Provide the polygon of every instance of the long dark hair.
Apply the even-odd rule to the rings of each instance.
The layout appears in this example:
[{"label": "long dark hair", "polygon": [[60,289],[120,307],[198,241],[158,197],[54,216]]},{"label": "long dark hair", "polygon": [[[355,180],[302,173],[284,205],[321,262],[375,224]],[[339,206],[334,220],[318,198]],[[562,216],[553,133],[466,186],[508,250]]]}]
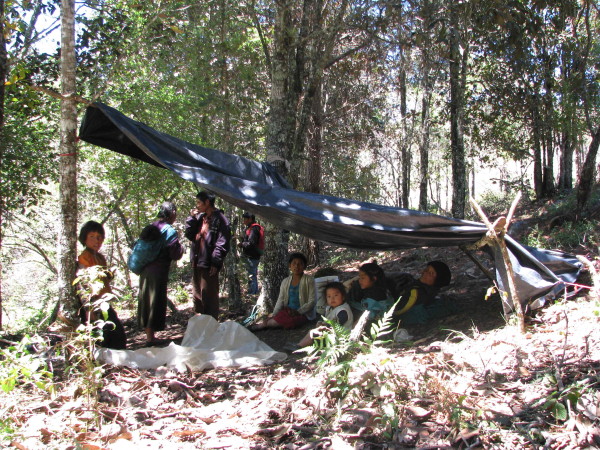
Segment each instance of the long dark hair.
[{"label": "long dark hair", "polygon": [[376,261],[363,264],[359,267],[359,271],[363,272],[372,280],[374,280],[374,284],[380,286],[386,286],[386,279],[385,274],[382,268],[378,265]]}]

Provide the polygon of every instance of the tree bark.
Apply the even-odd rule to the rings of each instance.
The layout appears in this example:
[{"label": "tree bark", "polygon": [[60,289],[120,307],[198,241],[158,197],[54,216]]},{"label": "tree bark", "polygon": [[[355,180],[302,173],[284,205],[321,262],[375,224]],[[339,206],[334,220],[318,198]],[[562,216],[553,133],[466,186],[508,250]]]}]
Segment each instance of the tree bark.
[{"label": "tree bark", "polygon": [[76,251],[77,223],[77,152],[76,137],[77,119],[76,102],[72,96],[76,94],[75,22],[75,0],[61,0],[61,90],[63,97],[61,103],[59,173],[60,177],[59,198],[61,216],[58,239],[58,292],[62,315],[71,323],[77,322],[78,303],[72,283],[75,277],[77,256]]},{"label": "tree bark", "polygon": [[[428,211],[428,195],[429,173],[429,156],[430,132],[431,126],[430,119],[431,85],[429,79],[429,64],[425,60],[424,65],[423,93],[421,119],[421,144],[419,149],[420,159],[419,201],[419,211]],[[424,58],[428,57],[425,53]]]},{"label": "tree bark", "polygon": [[[5,8],[5,0],[0,0],[0,24],[0,165],[1,167],[4,159],[5,146],[4,131],[4,114],[5,92],[5,83],[8,71],[7,62],[7,54],[5,34],[5,16],[4,12]],[[3,219],[5,207],[3,196],[0,196],[0,252],[2,248],[2,239]],[[2,312],[2,263],[0,260],[0,331],[3,327]]]},{"label": "tree bark", "polygon": [[533,140],[534,170],[533,178],[534,184],[534,189],[537,200],[538,199],[542,198],[543,193],[542,158],[540,132],[541,125],[539,115],[539,110],[538,97],[536,94],[532,94],[529,98],[529,106],[531,117],[531,121]]},{"label": "tree bark", "polygon": [[[322,140],[323,116],[322,87],[322,83],[320,83],[315,94],[311,119],[311,125],[309,129],[308,142],[308,153],[307,178],[308,182],[306,188],[307,191],[313,193],[321,193],[322,165],[322,158],[323,144]],[[305,252],[308,260],[317,265],[319,264],[319,253],[320,247],[319,242],[311,239],[306,239]]]},{"label": "tree bark", "polygon": [[600,143],[600,126],[599,126],[593,136],[587,155],[580,173],[580,176],[577,191],[577,209],[578,215],[582,212],[588,201],[595,181],[596,163],[596,159]]},{"label": "tree bark", "polygon": [[[293,144],[295,121],[295,99],[292,85],[295,71],[294,44],[295,31],[293,27],[293,9],[295,2],[288,0],[278,0],[276,4],[275,20],[273,38],[273,49],[271,57],[271,87],[269,120],[266,139],[267,161],[272,164],[282,177],[288,178],[290,166],[289,158]],[[286,264],[289,235],[287,231],[269,226],[265,235],[265,253],[263,257],[264,271],[264,286],[266,307],[270,312],[278,295],[281,282],[288,274],[288,269]]]},{"label": "tree bark", "polygon": [[452,198],[452,215],[456,218],[464,218],[466,203],[467,188],[465,151],[464,146],[464,95],[463,76],[461,76],[461,67],[465,71],[466,49],[463,50],[465,54],[461,57],[460,48],[459,21],[457,7],[451,1],[450,8],[450,93],[451,147],[453,191]]},{"label": "tree bark", "polygon": [[[402,123],[403,135],[400,143],[402,163],[401,182],[401,196],[399,206],[403,208],[409,208],[411,173],[411,157],[408,146],[408,131],[409,127],[407,124],[407,97],[406,74],[405,68],[401,66],[399,77],[400,101],[400,111]],[[404,66],[404,58],[402,52],[401,61],[402,66]]]}]

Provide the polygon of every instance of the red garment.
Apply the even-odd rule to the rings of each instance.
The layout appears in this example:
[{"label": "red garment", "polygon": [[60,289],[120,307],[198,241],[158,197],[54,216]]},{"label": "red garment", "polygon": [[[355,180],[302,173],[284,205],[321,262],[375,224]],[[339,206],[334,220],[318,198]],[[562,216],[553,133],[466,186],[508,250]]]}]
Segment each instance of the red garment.
[{"label": "red garment", "polygon": [[287,307],[283,307],[276,315],[272,317],[279,325],[286,329],[291,329],[299,327],[307,323],[309,321],[304,314],[301,314],[294,310]]}]

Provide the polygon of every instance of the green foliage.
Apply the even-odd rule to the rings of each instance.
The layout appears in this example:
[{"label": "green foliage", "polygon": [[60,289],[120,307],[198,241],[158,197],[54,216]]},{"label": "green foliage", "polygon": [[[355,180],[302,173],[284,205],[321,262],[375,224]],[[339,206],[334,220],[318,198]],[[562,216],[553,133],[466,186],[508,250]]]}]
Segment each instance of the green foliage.
[{"label": "green foliage", "polygon": [[[381,346],[392,342],[389,338],[395,326],[393,319],[393,313],[398,302],[396,302],[383,316],[383,317],[371,325],[369,336],[364,338],[364,342],[368,347],[377,346]],[[381,339],[387,336],[389,339]]]},{"label": "green foliage", "polygon": [[[590,389],[589,382],[585,380],[583,381],[577,381],[565,387],[561,390],[557,389],[550,392],[547,396],[541,408],[551,413],[550,414],[558,421],[565,421],[569,419],[569,412],[575,410],[578,400]],[[546,375],[546,381],[553,387],[557,387],[557,381],[554,375]]]},{"label": "green foliage", "polygon": [[523,193],[525,198],[528,198],[528,191],[524,190],[517,186],[515,186],[506,190],[498,192],[499,191],[491,190],[485,191],[480,197],[478,201],[479,204],[488,217],[493,217],[507,214],[515,198],[517,190],[521,190]]},{"label": "green foliage", "polygon": [[57,155],[53,150],[53,142],[56,138],[56,127],[51,118],[51,112],[54,105],[50,102],[41,101],[28,90],[18,86],[14,86],[6,90],[5,113],[5,122],[3,130],[2,181],[0,185],[0,192],[2,212],[3,216],[9,211],[27,208],[38,203],[40,199],[50,193],[49,183],[57,180]]},{"label": "green foliage", "polygon": [[9,393],[18,386],[34,386],[45,391],[52,391],[54,387],[52,383],[52,374],[48,369],[44,360],[38,355],[29,351],[33,344],[41,342],[39,338],[26,336],[18,343],[5,349],[0,350],[0,387],[5,393]]},{"label": "green foliage", "polygon": [[[79,296],[86,307],[88,318],[86,323],[80,325],[77,329],[63,345],[68,356],[68,366],[67,371],[79,384],[82,394],[85,395],[92,411],[96,411],[95,407],[98,401],[98,396],[104,371],[104,367],[97,362],[95,355],[95,345],[103,339],[102,330],[107,323],[109,300],[115,296],[109,293],[101,294],[105,288],[107,280],[112,278],[112,273],[101,266],[92,266],[78,271],[78,277],[72,284],[77,284]],[[99,423],[99,415],[95,419]],[[94,316],[98,320],[93,320]]]},{"label": "green foliage", "polygon": [[[350,377],[353,376],[352,372],[363,373],[362,368],[355,361],[356,355],[360,353],[369,353],[375,348],[390,342],[381,338],[390,334],[394,327],[392,319],[396,303],[383,317],[370,326],[369,336],[355,337],[356,329],[351,332],[335,321],[325,320],[328,327],[319,330],[318,335],[313,336],[313,344],[306,351],[310,355],[318,355],[317,368],[327,371],[328,377],[327,387],[330,394],[340,399],[344,399],[356,388],[364,387],[365,383],[369,389],[380,385],[376,381],[385,382],[386,376],[381,377],[377,380],[375,375],[366,378],[362,375],[354,375],[360,382],[350,382]],[[365,313],[364,316],[355,327],[361,328],[361,321],[366,320],[367,316]]]},{"label": "green foliage", "polygon": [[533,226],[523,241],[528,245],[539,248],[552,249],[572,250],[582,246],[595,252],[600,245],[600,232],[595,221],[583,220],[575,222],[569,221],[557,226],[546,232],[538,225]]},{"label": "green foliage", "polygon": [[8,418],[0,418],[0,444],[5,440],[7,447],[16,431],[16,427],[11,418],[7,417]]}]

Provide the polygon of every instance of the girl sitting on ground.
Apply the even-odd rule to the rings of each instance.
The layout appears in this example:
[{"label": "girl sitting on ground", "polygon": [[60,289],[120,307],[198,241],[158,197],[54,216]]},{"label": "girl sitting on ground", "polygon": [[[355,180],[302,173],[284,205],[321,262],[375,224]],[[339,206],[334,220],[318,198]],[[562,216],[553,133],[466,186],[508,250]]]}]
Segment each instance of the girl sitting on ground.
[{"label": "girl sitting on ground", "polygon": [[313,277],[304,273],[307,263],[306,257],[301,253],[292,253],[288,259],[291,275],[282,281],[278,299],[272,314],[254,324],[249,327],[250,330],[255,331],[267,328],[280,328],[291,329],[299,327],[308,322],[308,315],[311,315],[315,304],[315,282]]},{"label": "girl sitting on ground", "polygon": [[[340,282],[330,282],[324,288],[327,304],[324,318],[336,322],[348,330],[351,330],[354,322],[353,314],[349,304],[345,302],[346,292],[344,285]],[[312,345],[314,339],[325,331],[329,329],[325,322],[318,322],[317,327],[309,331],[299,343],[295,347],[287,346],[286,349],[293,350]]]},{"label": "girl sitting on ground", "polygon": [[352,282],[348,291],[347,302],[351,307],[356,316],[367,310],[370,311],[370,318],[373,319],[382,315],[393,303],[393,298],[388,288],[388,283],[382,268],[375,261],[360,265],[358,273],[358,279]]}]

